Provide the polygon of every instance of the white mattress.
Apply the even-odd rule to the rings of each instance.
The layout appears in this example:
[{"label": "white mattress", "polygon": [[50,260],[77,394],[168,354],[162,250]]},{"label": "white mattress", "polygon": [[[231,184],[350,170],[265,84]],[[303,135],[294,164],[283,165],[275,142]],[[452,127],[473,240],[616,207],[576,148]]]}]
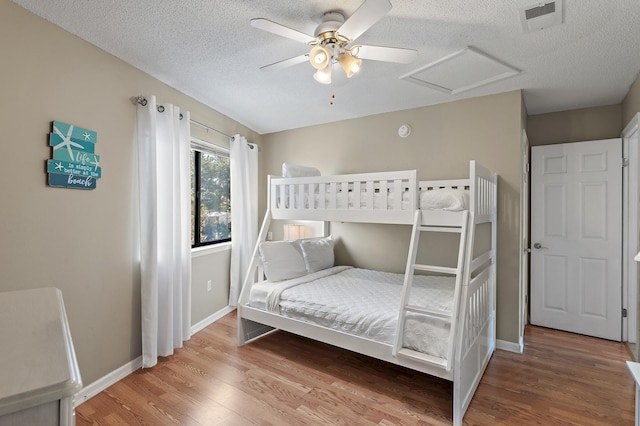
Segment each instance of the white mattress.
[{"label": "white mattress", "polygon": [[[265,282],[252,285],[249,305],[285,316],[301,320],[384,343],[394,344],[404,275],[342,266],[338,266],[295,279],[275,283]],[[431,355],[445,358],[448,344],[450,321],[410,313],[405,321],[404,346]],[[451,313],[454,289],[454,278],[415,275],[410,304]]]}]

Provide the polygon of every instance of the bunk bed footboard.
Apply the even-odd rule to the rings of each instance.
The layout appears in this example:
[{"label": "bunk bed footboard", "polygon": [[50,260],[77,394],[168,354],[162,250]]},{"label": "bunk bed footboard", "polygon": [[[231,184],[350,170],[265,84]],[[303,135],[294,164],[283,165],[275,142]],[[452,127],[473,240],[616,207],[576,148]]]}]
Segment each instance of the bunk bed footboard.
[{"label": "bunk bed footboard", "polygon": [[461,336],[458,341],[456,357],[456,367],[454,371],[454,411],[453,416],[455,425],[461,425],[463,417],[495,349],[495,306],[494,302],[495,292],[495,265],[492,263],[470,281],[463,304],[459,324]]}]

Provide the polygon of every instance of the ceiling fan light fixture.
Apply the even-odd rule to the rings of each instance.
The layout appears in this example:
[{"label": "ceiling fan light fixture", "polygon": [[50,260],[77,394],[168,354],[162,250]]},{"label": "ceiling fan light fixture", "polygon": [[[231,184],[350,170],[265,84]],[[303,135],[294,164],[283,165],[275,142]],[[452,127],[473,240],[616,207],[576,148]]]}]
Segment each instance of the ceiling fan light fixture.
[{"label": "ceiling fan light fixture", "polygon": [[329,50],[322,46],[314,46],[309,53],[309,61],[313,67],[319,70],[326,68],[329,63],[331,56]]},{"label": "ceiling fan light fixture", "polygon": [[338,56],[338,61],[348,78],[350,78],[356,73],[360,70],[362,60],[347,53],[343,53]]},{"label": "ceiling fan light fixture", "polygon": [[315,72],[313,76],[316,81],[323,84],[330,84],[331,82],[331,75],[332,67],[330,63],[326,66],[326,67]]}]

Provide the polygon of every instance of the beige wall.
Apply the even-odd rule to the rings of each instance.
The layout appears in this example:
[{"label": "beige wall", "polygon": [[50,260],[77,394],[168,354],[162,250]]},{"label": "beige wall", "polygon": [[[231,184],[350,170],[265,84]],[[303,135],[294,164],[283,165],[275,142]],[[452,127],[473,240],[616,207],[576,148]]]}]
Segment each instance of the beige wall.
[{"label": "beige wall", "polygon": [[[135,199],[135,107],[129,99],[136,95],[156,95],[162,102],[170,102],[190,111],[193,119],[229,134],[241,132],[254,142],[261,142],[259,136],[222,115],[8,1],[1,1],[0,6],[0,51],[2,55],[0,70],[2,139],[0,149],[0,291],[5,291],[53,286],[61,288],[84,384],[89,384],[141,355],[140,330],[140,287],[137,258],[137,213]],[[47,137],[54,119],[98,131],[97,153],[101,156],[103,176],[92,191],[52,188],[46,185],[45,161],[52,156]],[[210,299],[193,297],[194,323],[219,309]],[[229,273],[227,267],[210,273],[222,276]],[[222,252],[211,256],[227,256],[220,262],[227,263],[228,253]],[[226,306],[226,297],[219,306]]]},{"label": "beige wall", "polygon": [[[230,257],[231,251],[229,246],[227,246],[220,251],[212,254],[200,255],[195,252],[192,261],[192,289],[191,325],[194,325],[206,319],[214,313],[227,307],[228,303],[229,295]],[[207,290],[207,281],[211,281],[211,290]]]},{"label": "beige wall", "polygon": [[527,133],[531,146],[584,141],[614,138],[619,138],[623,127],[622,104],[580,109],[528,116]]},{"label": "beige wall", "polygon": [[[521,156],[520,141],[523,124],[521,92],[515,91],[507,93],[355,119],[271,134],[262,136],[265,149],[262,170],[269,174],[279,174],[284,161],[318,167],[323,174],[417,169],[420,179],[442,179],[468,176],[468,162],[473,159],[499,173],[498,278],[498,339],[518,343],[518,255],[519,249]],[[331,232],[341,240],[337,248],[337,262],[398,272],[404,271],[409,239],[409,228],[401,226],[333,223]],[[403,139],[397,135],[398,127],[404,123],[410,124],[413,130],[409,138]],[[264,185],[262,189],[261,212],[265,209]]]}]

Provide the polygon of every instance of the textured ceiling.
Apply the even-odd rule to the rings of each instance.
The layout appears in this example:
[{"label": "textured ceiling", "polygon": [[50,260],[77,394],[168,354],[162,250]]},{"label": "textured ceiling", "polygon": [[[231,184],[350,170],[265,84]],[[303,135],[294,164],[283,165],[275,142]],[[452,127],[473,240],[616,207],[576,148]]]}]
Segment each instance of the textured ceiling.
[{"label": "textured ceiling", "polygon": [[[349,80],[342,78],[331,86],[319,84],[312,77],[314,70],[309,63],[302,63],[280,71],[266,72],[259,70],[261,66],[306,53],[309,48],[303,44],[251,27],[250,18],[262,17],[312,35],[324,11],[339,11],[348,17],[360,6],[363,0],[309,0],[303,1],[261,0],[161,0],[149,1],[115,0],[12,0],[18,4],[261,134],[345,119],[447,102],[454,100],[522,89],[528,113],[533,114],[620,103],[640,70],[640,5],[637,0],[564,0],[564,25],[524,34],[519,15],[519,6],[542,4],[533,0],[391,0],[393,9],[358,39],[358,43],[416,49],[419,57],[409,65],[364,60],[361,72]],[[471,46],[523,72],[518,75],[452,96],[398,78],[403,75],[462,49]],[[334,105],[329,104],[332,91],[335,95]]]}]

